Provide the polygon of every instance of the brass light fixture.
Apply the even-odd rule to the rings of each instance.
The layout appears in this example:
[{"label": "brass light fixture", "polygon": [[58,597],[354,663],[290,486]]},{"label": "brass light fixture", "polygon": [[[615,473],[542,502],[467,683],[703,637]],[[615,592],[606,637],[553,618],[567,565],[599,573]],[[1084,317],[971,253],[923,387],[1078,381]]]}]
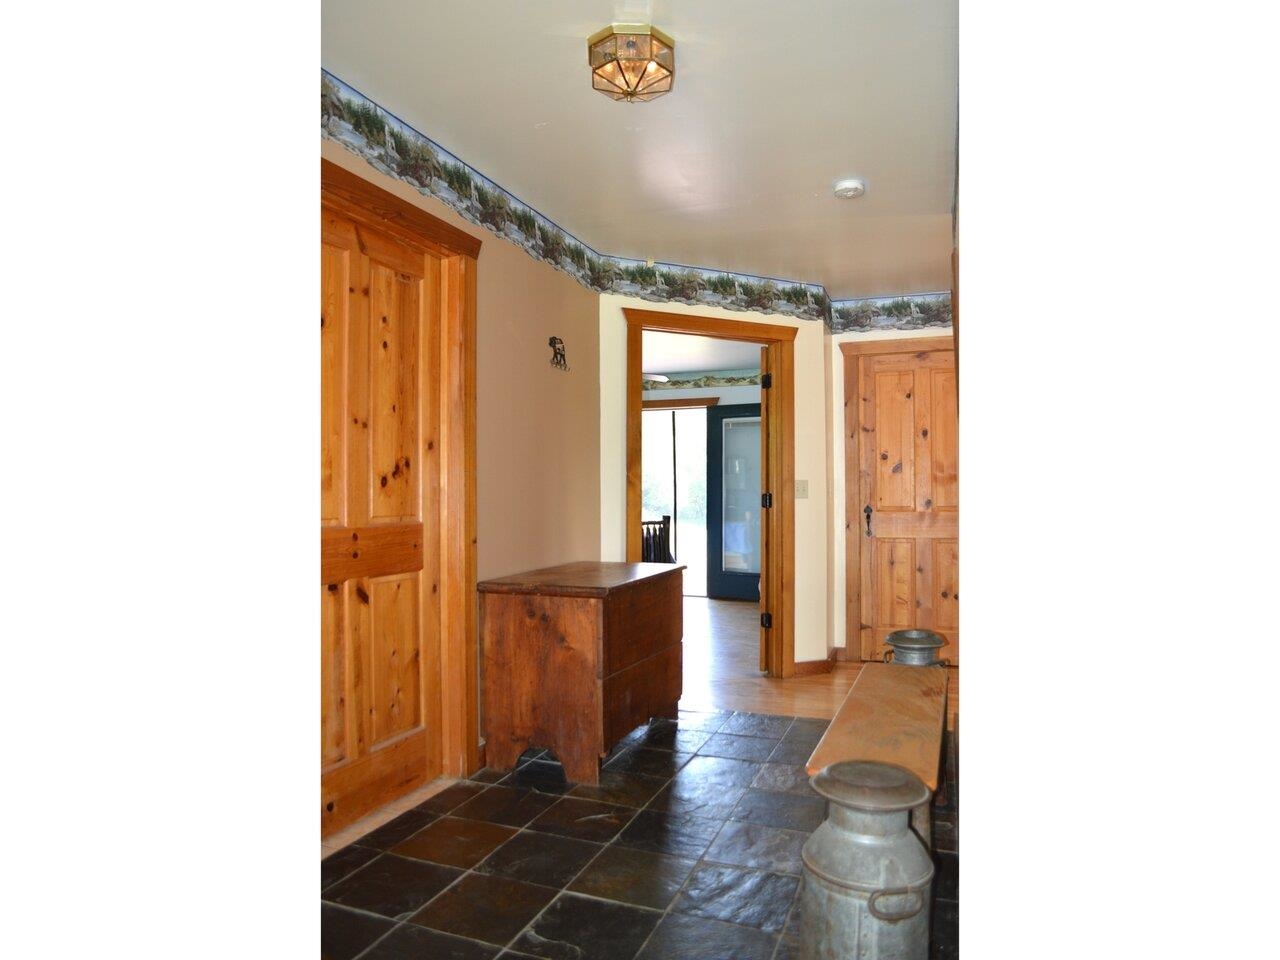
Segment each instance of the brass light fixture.
[{"label": "brass light fixture", "polygon": [[652,26],[641,24],[612,24],[588,38],[589,65],[592,69],[592,87],[616,101],[648,101],[671,91],[674,77],[674,40]]}]

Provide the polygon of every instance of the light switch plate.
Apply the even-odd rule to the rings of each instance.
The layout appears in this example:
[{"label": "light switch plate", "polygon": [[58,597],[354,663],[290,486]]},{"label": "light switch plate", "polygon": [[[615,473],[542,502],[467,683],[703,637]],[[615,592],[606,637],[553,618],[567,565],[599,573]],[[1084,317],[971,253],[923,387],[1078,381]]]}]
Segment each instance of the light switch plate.
[{"label": "light switch plate", "polygon": [[798,499],[807,499],[809,495],[809,485],[807,479],[797,479],[795,482],[795,497]]}]

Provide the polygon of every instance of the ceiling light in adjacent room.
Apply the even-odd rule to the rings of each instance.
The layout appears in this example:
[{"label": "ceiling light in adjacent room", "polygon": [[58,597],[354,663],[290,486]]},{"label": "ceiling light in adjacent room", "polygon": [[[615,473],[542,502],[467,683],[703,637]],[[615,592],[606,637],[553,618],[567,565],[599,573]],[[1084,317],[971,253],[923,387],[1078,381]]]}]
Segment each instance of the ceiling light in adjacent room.
[{"label": "ceiling light in adjacent room", "polygon": [[592,87],[614,100],[648,101],[671,91],[674,75],[674,40],[652,26],[641,24],[611,24],[588,39],[589,64],[592,70]]},{"label": "ceiling light in adjacent room", "polygon": [[866,190],[866,185],[864,180],[856,178],[837,180],[832,187],[835,197],[842,199],[853,199],[863,196]]}]

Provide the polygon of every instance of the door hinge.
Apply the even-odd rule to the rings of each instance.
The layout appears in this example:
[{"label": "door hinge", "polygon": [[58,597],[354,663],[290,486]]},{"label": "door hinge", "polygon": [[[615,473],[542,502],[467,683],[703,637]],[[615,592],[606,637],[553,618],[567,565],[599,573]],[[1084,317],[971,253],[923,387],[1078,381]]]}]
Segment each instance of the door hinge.
[{"label": "door hinge", "polygon": [[761,389],[771,389],[773,380],[771,373],[766,373],[762,375],[761,382]]},{"label": "door hinge", "polygon": [[773,498],[771,493],[762,493],[761,498],[761,507],[766,509],[773,507]]},{"label": "door hinge", "polygon": [[772,629],[772,617],[771,613],[761,613],[760,619],[761,627],[767,629]]}]

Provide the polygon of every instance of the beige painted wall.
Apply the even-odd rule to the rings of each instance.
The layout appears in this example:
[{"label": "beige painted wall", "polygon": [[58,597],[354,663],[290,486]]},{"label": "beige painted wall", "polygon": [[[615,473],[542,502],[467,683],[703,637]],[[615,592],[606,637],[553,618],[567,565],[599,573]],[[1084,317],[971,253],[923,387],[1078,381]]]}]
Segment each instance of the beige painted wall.
[{"label": "beige painted wall", "polygon": [[[337,144],[321,140],[321,155],[483,241],[478,263],[477,424],[477,478],[478,576],[483,579],[552,564],[600,557],[598,296],[564,274],[534,259],[516,245],[466,221],[442,203],[384,175]],[[563,338],[570,370],[566,372],[551,367],[548,340],[553,335]]]},{"label": "beige painted wall", "polygon": [[880,331],[872,333],[846,333],[826,336],[826,381],[829,385],[828,402],[829,497],[828,512],[830,523],[828,534],[829,608],[833,646],[845,647],[848,624],[846,613],[847,592],[845,543],[846,503],[845,447],[844,370],[844,357],[838,346],[846,342],[880,340],[906,340],[925,337],[950,336],[951,327],[907,331]]},{"label": "beige painted wall", "polygon": [[798,327],[795,344],[796,392],[795,447],[796,478],[809,480],[809,498],[795,500],[796,594],[795,651],[797,662],[827,658],[830,641],[827,548],[828,531],[827,408],[824,387],[824,327],[820,322],[672,303],[658,305],[633,297],[603,294],[600,298],[601,393],[600,398],[600,546],[602,559],[625,559],[625,406],[626,323],[621,308],[630,307]]}]

